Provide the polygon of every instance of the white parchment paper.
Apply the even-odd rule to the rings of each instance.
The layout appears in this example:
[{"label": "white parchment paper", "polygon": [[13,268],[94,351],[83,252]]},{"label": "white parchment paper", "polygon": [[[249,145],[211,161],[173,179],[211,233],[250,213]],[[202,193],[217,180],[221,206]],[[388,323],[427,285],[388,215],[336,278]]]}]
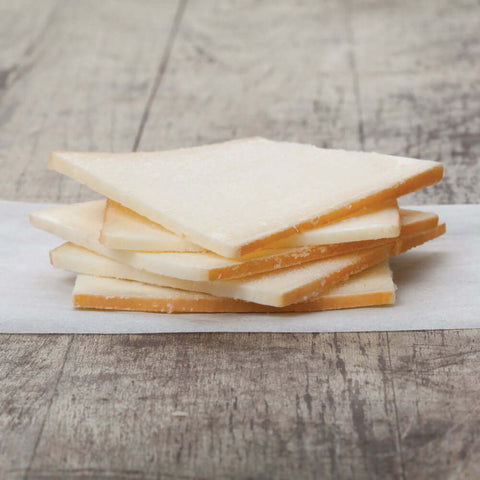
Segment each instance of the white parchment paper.
[{"label": "white parchment paper", "polygon": [[46,208],[52,205],[0,201],[0,333],[145,333],[178,332],[312,332],[443,329],[480,327],[480,205],[423,206],[418,208],[437,212],[447,224],[447,235],[391,260],[395,282],[398,286],[397,301],[394,306],[295,314],[185,314],[173,315],[130,312],[107,312],[74,310],[71,305],[71,295],[75,275],[50,267],[48,255],[49,250],[62,243],[61,239],[31,227],[28,221],[29,212]]}]

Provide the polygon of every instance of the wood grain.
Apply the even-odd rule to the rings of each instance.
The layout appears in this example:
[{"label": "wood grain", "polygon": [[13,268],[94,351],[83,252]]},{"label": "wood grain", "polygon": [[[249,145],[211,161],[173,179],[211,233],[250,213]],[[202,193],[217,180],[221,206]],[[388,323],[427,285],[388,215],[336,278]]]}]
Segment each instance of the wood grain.
[{"label": "wood grain", "polygon": [[478,382],[479,342],[478,330],[465,331],[425,332],[389,334],[391,357],[390,373],[394,381],[396,392],[399,430],[404,456],[406,478],[447,478],[472,479],[480,477],[480,443],[478,413],[478,404],[479,386]]},{"label": "wood grain", "polygon": [[[385,153],[437,160],[446,163],[446,174],[443,183],[406,197],[401,203],[467,203],[480,201],[479,179],[480,171],[479,86],[478,66],[480,18],[478,2],[428,1],[424,2],[372,1],[303,1],[292,10],[290,2],[223,2],[209,0],[189,3],[161,86],[154,101],[140,144],[141,149],[150,150],[213,142],[236,137],[259,135],[277,139],[302,141],[328,147],[373,150]],[[269,29],[261,28],[268,21]]]},{"label": "wood grain", "polygon": [[73,340],[72,336],[16,336],[0,335],[0,355],[1,359],[0,370],[0,478],[20,478],[29,471],[38,446],[52,402],[62,375],[67,353]]},{"label": "wood grain", "polygon": [[480,8],[477,1],[403,1],[388,0],[381,2],[364,1],[351,3],[351,26],[355,44],[354,51],[358,72],[365,149],[445,162],[445,178],[443,183],[408,196],[404,201],[416,203],[474,203],[480,201],[480,101],[479,57]]},{"label": "wood grain", "polygon": [[183,146],[257,135],[278,139],[311,142],[323,146],[358,149],[356,103],[349,59],[351,46],[345,27],[345,7],[334,0],[323,1],[307,0],[296,3],[294,8],[289,1],[273,2],[203,0],[188,3],[162,84],[155,98],[139,147],[145,150]]},{"label": "wood grain", "polygon": [[[244,0],[121,1],[19,0],[0,3],[0,198],[70,202],[94,197],[90,191],[44,169],[48,154],[53,148],[123,150],[175,147],[250,135],[304,141],[332,147],[358,148],[444,160],[447,176],[441,186],[413,195],[412,202],[479,202],[479,3],[472,0],[452,0],[264,1]],[[480,336],[476,330],[345,334],[207,334],[113,336],[84,335],[76,336],[0,335],[0,479],[312,478],[337,479],[475,479],[480,477],[478,402]]]},{"label": "wood grain", "polygon": [[[49,154],[53,149],[130,151],[133,147],[143,112],[153,85],[155,76],[164,53],[178,6],[177,0],[160,2],[127,0],[122,2],[89,0],[56,2],[48,15],[41,16],[35,23],[42,23],[27,41],[25,49],[12,48],[11,56],[16,58],[0,68],[9,75],[0,84],[1,103],[0,124],[0,176],[4,180],[1,191],[2,198],[38,201],[55,201],[72,202],[96,196],[90,190],[46,169]],[[32,0],[10,15],[11,19],[24,16],[35,18],[37,6],[30,12],[25,5],[41,5]],[[8,36],[3,42],[28,34],[21,25],[0,32],[0,36]]]},{"label": "wood grain", "polygon": [[[480,472],[477,403],[479,386],[471,380],[477,377],[479,341],[475,331],[301,335],[255,334],[96,336],[81,335],[68,347],[68,336],[30,336],[31,344],[53,338],[58,343],[59,357],[49,361],[56,365],[57,385],[42,384],[41,391],[50,390],[51,406],[36,415],[45,419],[29,470],[20,465],[7,469],[4,478],[86,478],[332,478],[476,478]],[[17,410],[38,387],[38,360],[33,365],[26,362],[18,341],[14,348],[11,339],[3,335],[0,340],[10,364],[24,363],[22,389],[16,393]]]}]

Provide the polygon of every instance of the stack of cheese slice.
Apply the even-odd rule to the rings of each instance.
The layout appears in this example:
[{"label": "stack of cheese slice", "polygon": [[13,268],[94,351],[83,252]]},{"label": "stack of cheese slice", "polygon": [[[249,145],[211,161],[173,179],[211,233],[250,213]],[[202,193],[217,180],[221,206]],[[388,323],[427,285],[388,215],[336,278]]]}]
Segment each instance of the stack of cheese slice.
[{"label": "stack of cheese slice", "polygon": [[313,311],[394,303],[395,294],[388,258],[437,237],[446,231],[435,214],[397,208],[397,197],[440,181],[443,173],[442,165],[434,162],[370,153],[323,149],[308,145],[254,138],[172,151],[121,154],[101,153],[53,152],[49,167],[83,183],[105,196],[105,200],[63,206],[30,214],[32,224],[68,241],[50,253],[51,264],[78,273],[73,296],[75,307],[86,308],[169,312],[246,312]]}]

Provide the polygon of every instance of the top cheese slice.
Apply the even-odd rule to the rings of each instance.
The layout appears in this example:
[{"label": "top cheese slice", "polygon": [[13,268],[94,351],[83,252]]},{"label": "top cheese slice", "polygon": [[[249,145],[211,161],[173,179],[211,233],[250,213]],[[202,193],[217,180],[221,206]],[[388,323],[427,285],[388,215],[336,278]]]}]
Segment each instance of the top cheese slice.
[{"label": "top cheese slice", "polygon": [[440,163],[371,153],[323,149],[310,145],[272,141],[261,138],[253,138],[197,147],[160,152],[106,153],[52,152],[49,167],[71,177],[180,236],[185,236],[192,242],[225,257],[237,258],[279,239],[341,219],[363,208],[384,202],[439,181],[444,173]]},{"label": "top cheese slice", "polygon": [[[198,252],[203,250],[182,238],[166,230],[161,226],[111,200],[107,200],[105,208],[103,224],[99,239],[101,243],[110,248],[125,250],[153,252],[168,251],[175,252]],[[400,233],[400,218],[398,206],[395,199],[374,209],[360,212],[356,215],[331,224],[285,238],[267,246],[274,249],[336,244],[397,237]],[[262,253],[261,250],[254,253]]]}]

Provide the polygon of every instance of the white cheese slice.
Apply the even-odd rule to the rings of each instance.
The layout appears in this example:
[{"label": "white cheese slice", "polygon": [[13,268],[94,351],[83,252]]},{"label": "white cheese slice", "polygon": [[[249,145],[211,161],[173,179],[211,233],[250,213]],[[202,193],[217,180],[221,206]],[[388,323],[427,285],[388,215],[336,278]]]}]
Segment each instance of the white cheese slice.
[{"label": "white cheese slice", "polygon": [[205,294],[149,285],[137,282],[82,274],[77,276],[73,294],[73,299],[75,307],[86,308],[151,311],[168,313],[193,312],[276,312],[315,311],[376,305],[391,304],[395,301],[395,286],[392,279],[392,275],[387,262],[383,262],[352,277],[345,283],[332,288],[314,301],[293,304],[282,308],[278,308],[213,296]]},{"label": "white cheese slice", "polygon": [[376,205],[439,181],[444,173],[440,163],[372,153],[322,149],[314,146],[255,138],[163,152],[105,153],[53,152],[48,167],[67,175],[182,237],[186,236],[192,242],[225,257],[238,258],[282,238],[336,221],[366,207]]},{"label": "white cheese slice", "polygon": [[280,270],[233,280],[196,282],[163,276],[146,272],[96,254],[80,247],[67,243],[51,252],[51,261],[54,266],[80,273],[127,279],[185,290],[207,293],[221,297],[233,298],[255,303],[279,307],[314,298],[333,285],[346,280],[353,274],[357,273],[386,259],[391,251],[388,247],[379,247],[355,253],[338,256],[323,260]]},{"label": "white cheese slice", "polygon": [[[123,278],[197,292],[209,293],[217,296],[244,300],[256,303],[280,307],[317,298],[334,285],[346,280],[352,275],[378,263],[390,255],[396,255],[445,234],[445,224],[432,226],[428,225],[425,229],[412,234],[400,236],[398,240],[392,244],[323,260],[264,274],[224,281],[195,282],[153,274],[135,268],[95,254],[72,244],[64,244],[51,252],[51,261],[54,266],[72,271],[102,276]],[[426,226],[430,221],[425,218],[422,223]]]},{"label": "white cheese slice", "polygon": [[[105,202],[104,200],[57,207],[30,214],[30,220],[33,225],[56,235],[65,240],[139,269],[162,275],[196,281],[203,281],[241,277],[300,264],[346,251],[353,251],[363,248],[377,246],[385,243],[382,241],[358,245],[354,243],[334,245],[332,249],[320,247],[300,247],[289,249],[264,251],[264,257],[256,257],[243,261],[228,259],[212,253],[141,252],[113,249],[106,247],[98,241],[98,237],[102,222]],[[434,214],[425,214],[421,212],[415,212],[409,216],[406,224],[402,219],[402,229],[408,229],[409,233],[437,225],[438,217]],[[337,250],[347,246],[347,250]]]},{"label": "white cheese slice", "polygon": [[106,246],[110,248],[126,250],[164,252],[204,252],[204,249],[183,238],[167,230],[160,225],[156,224],[115,202],[108,200],[106,201],[104,217],[99,240]]},{"label": "white cheese slice", "polygon": [[[182,238],[166,230],[161,226],[111,200],[107,200],[103,224],[99,241],[107,247],[126,250],[159,252],[164,251],[202,251],[203,249]],[[313,246],[396,237],[400,234],[400,218],[397,204],[394,200],[371,211],[302,233],[296,234],[268,245],[267,248],[289,248],[305,246]]]}]

